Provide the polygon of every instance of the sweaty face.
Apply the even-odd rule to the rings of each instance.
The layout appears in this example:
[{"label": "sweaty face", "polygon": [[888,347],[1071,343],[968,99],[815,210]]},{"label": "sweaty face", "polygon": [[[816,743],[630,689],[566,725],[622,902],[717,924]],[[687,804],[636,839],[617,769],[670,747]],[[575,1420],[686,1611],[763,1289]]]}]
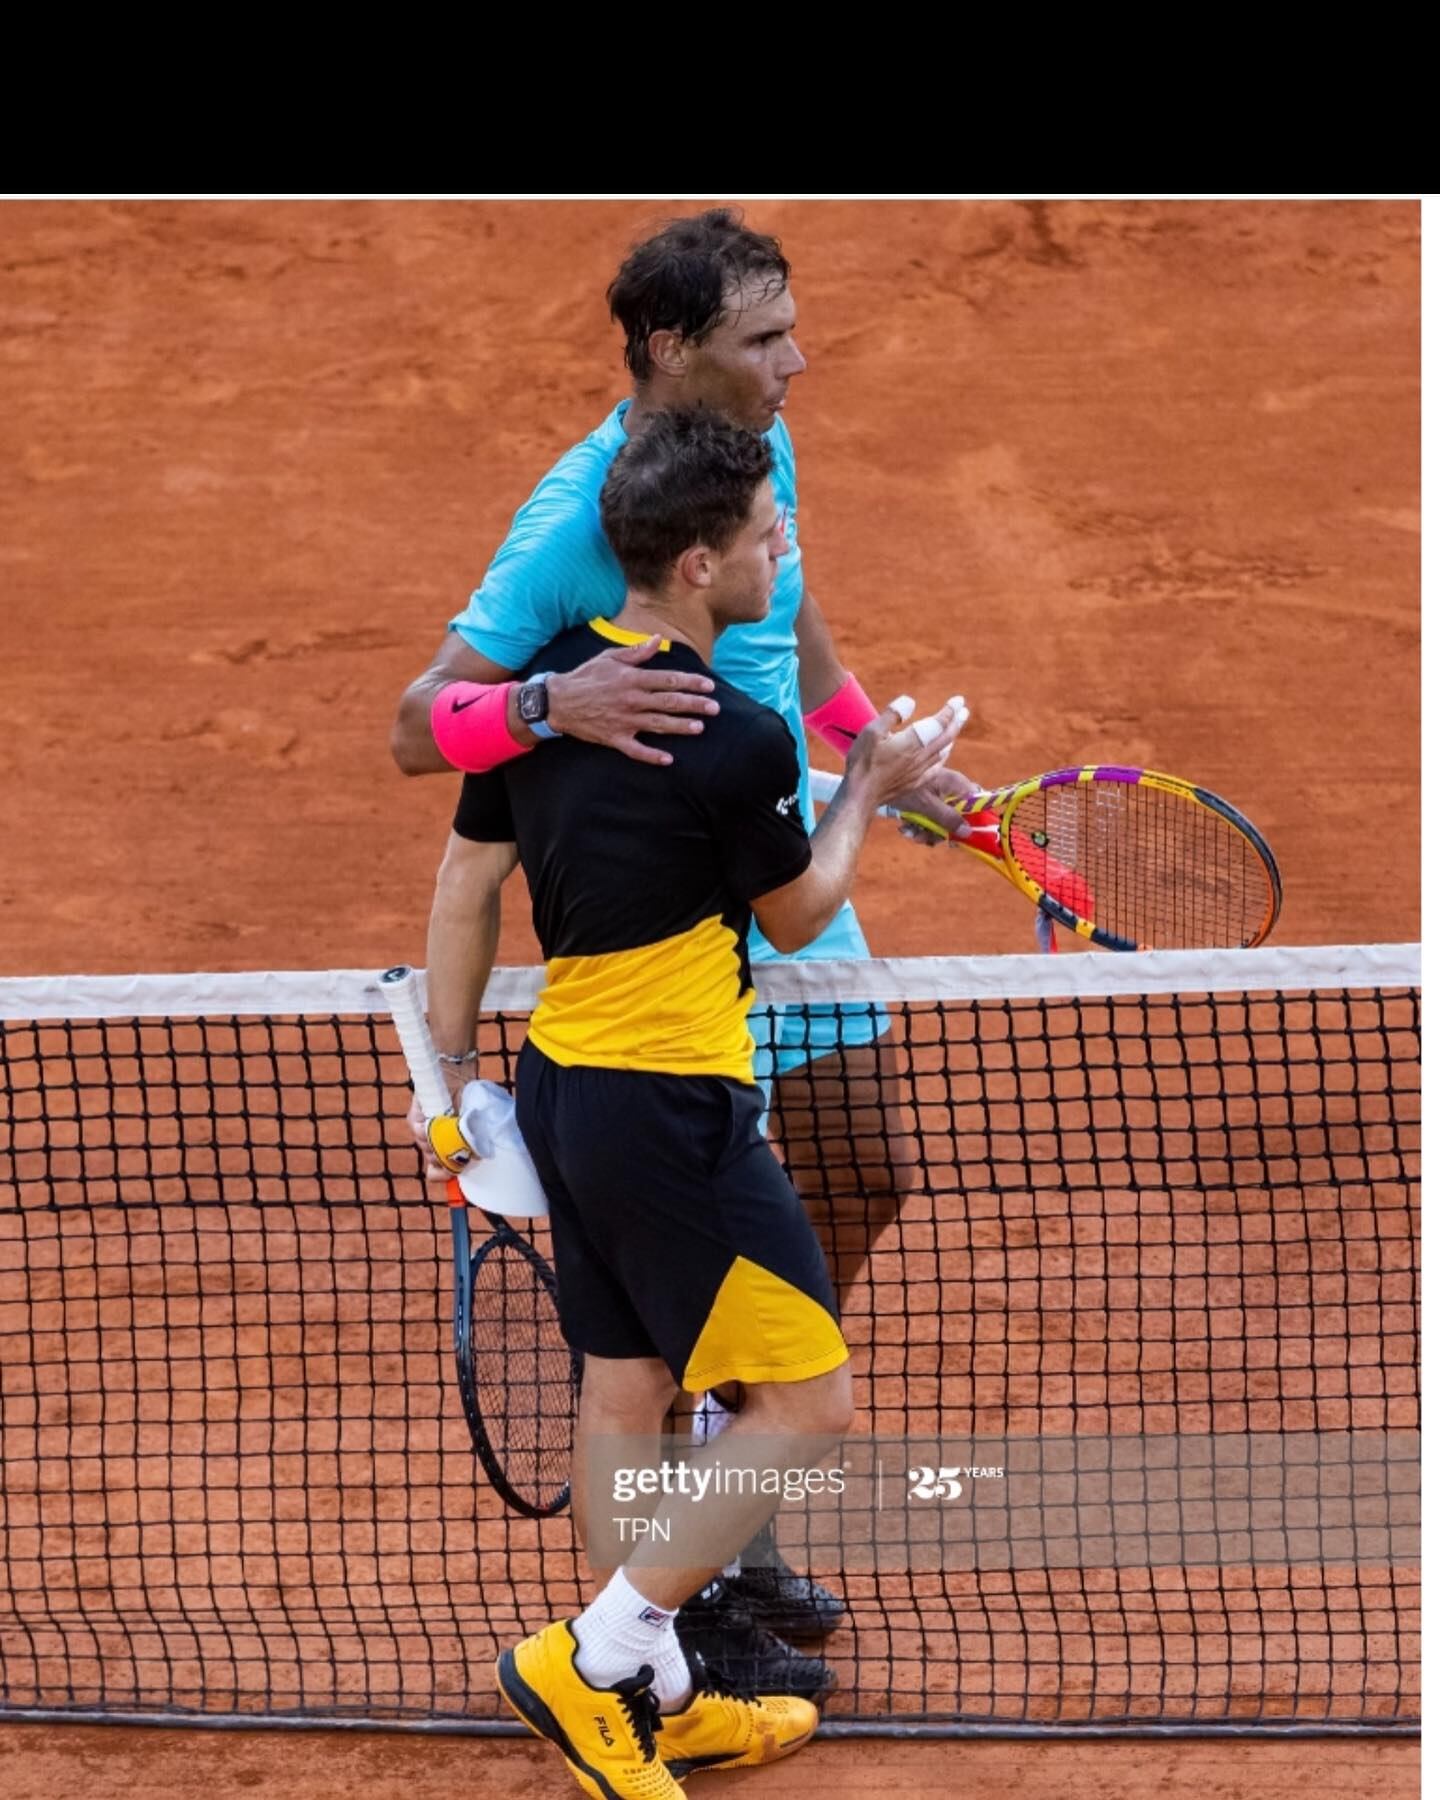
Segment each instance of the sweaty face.
[{"label": "sweaty face", "polygon": [[783,515],[777,506],[771,482],[767,478],[758,485],[748,518],[727,551],[719,559],[710,596],[711,612],[718,629],[726,625],[761,620],[767,615],[779,561],[789,550]]},{"label": "sweaty face", "polygon": [[807,366],[794,341],[796,309],[789,290],[759,280],[746,283],[727,296],[725,315],[701,343],[687,342],[685,384],[690,402],[719,412],[733,423],[758,432],[768,431],[783,407],[790,380]]}]

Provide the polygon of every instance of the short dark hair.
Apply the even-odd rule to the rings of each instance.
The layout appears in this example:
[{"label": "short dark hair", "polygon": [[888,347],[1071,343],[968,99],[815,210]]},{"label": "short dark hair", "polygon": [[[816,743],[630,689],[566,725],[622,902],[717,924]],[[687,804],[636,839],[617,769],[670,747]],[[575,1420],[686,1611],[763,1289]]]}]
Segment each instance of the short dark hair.
[{"label": "short dark hair", "polygon": [[777,291],[789,283],[790,267],[776,239],[746,227],[738,210],[716,207],[693,217],[671,220],[656,234],[632,248],[606,293],[612,316],[625,330],[625,364],[637,380],[645,380],[654,372],[648,341],[656,330],[671,330],[699,344],[724,317],[726,298],[744,282],[759,279]]},{"label": "short dark hair", "polygon": [[601,522],[628,584],[649,590],[661,585],[678,556],[700,542],[720,552],[727,550],[750,515],[758,484],[771,473],[774,457],[762,436],[732,424],[714,412],[696,411],[660,411],[621,449],[610,468],[600,498]]}]

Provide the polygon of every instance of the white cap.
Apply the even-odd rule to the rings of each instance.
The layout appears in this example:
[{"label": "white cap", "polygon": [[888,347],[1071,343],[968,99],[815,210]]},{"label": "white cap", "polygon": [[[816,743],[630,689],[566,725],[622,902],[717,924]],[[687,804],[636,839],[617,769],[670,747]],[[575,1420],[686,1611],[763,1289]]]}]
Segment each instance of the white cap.
[{"label": "white cap", "polygon": [[464,1085],[456,1112],[462,1132],[476,1153],[459,1175],[459,1185],[467,1201],[491,1213],[507,1217],[542,1217],[548,1213],[548,1202],[518,1126],[513,1096],[493,1082],[476,1080]]}]

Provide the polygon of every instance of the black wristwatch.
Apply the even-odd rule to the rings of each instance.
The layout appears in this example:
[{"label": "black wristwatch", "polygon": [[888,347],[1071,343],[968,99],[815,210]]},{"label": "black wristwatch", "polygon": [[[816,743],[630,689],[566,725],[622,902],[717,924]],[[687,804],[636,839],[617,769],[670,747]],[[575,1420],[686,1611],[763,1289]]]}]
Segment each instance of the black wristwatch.
[{"label": "black wristwatch", "polygon": [[517,702],[519,718],[540,738],[553,738],[563,734],[548,723],[549,697],[548,683],[551,671],[531,676],[520,685]]}]

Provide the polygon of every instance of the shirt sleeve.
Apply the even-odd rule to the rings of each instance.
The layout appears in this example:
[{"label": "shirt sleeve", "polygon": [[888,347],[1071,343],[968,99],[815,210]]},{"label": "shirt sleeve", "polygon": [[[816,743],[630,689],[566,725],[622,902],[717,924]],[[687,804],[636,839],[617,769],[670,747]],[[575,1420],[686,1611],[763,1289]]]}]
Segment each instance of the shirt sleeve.
[{"label": "shirt sleeve", "polygon": [[544,481],[517,514],[481,585],[450,624],[470,647],[505,670],[519,671],[530,663],[538,651],[561,633],[596,616],[610,617],[624,603],[625,581],[604,538],[595,497],[569,481],[551,478]]},{"label": "shirt sleeve", "polygon": [[707,785],[702,801],[719,848],[726,884],[746,904],[800,877],[810,865],[812,853],[799,802],[800,770],[793,740],[779,715],[767,714],[748,725],[733,751]]},{"label": "shirt sleeve", "polygon": [[495,770],[482,774],[467,774],[464,778],[452,826],[455,834],[470,841],[485,843],[509,843],[516,839],[507,783],[503,771]]}]

